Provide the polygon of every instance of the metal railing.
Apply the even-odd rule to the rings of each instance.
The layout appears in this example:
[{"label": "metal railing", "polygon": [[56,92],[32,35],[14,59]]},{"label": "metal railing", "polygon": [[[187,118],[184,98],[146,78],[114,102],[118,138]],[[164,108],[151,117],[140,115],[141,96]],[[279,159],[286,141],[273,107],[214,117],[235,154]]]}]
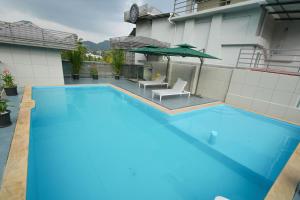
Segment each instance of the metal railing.
[{"label": "metal railing", "polygon": [[0,43],[18,44],[19,45],[33,46],[53,48],[70,50],[75,48],[77,44],[77,35],[65,32],[41,28],[29,22],[20,22],[12,23],[4,22],[0,21]]},{"label": "metal railing", "polygon": [[241,2],[247,0],[174,0],[173,14],[178,15],[193,13],[195,12],[204,10],[217,7],[224,6],[232,4]]},{"label": "metal railing", "polygon": [[239,54],[237,62],[236,67],[261,68],[263,68],[267,70],[281,70],[291,72],[300,72],[300,49],[269,49],[254,47],[256,48],[241,48]]}]

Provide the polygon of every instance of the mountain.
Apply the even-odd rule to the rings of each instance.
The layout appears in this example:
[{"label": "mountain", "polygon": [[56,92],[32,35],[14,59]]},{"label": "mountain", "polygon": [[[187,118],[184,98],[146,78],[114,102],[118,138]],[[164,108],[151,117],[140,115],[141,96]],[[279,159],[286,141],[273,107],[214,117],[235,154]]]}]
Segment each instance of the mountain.
[{"label": "mountain", "polygon": [[92,52],[93,51],[106,50],[110,49],[110,42],[108,40],[104,40],[104,41],[97,43],[96,43],[89,41],[83,41],[83,45],[90,51]]}]

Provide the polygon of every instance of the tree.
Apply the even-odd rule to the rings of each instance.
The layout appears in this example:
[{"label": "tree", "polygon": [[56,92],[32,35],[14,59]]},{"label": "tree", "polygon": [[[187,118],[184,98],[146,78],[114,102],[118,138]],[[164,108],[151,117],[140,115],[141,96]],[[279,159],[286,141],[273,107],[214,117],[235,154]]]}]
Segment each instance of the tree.
[{"label": "tree", "polygon": [[124,63],[125,59],[125,55],[123,50],[121,49],[115,49],[113,50],[112,51],[112,61],[113,69],[116,75],[120,75],[121,72],[122,66]]},{"label": "tree", "polygon": [[66,56],[71,63],[72,65],[72,74],[79,74],[82,64],[83,60],[84,62],[85,55],[87,50],[86,49],[82,44],[82,39],[79,39],[77,42],[77,48],[75,50],[69,51],[66,52]]},{"label": "tree", "polygon": [[102,54],[102,60],[107,63],[111,64],[112,62],[112,51],[103,51]]}]

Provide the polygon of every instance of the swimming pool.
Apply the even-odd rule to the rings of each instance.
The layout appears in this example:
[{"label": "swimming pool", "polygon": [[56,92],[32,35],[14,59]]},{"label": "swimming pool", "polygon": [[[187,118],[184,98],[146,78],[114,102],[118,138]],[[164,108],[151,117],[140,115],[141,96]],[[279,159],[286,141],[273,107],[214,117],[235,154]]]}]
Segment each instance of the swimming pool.
[{"label": "swimming pool", "polygon": [[232,199],[263,199],[284,165],[300,140],[300,128],[296,126],[285,123],[224,105],[173,115],[169,115],[153,108],[108,86],[74,86],[70,87],[34,87],[32,93],[37,106],[32,110],[27,187],[27,200],[34,200],[100,199],[111,200],[133,200],[137,199],[150,200],[170,200],[213,199],[219,195]]}]

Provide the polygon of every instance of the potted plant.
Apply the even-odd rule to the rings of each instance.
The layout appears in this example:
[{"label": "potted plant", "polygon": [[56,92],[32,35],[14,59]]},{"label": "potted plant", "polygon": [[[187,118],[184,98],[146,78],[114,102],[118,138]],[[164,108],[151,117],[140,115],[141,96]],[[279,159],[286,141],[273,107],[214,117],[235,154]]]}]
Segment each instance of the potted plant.
[{"label": "potted plant", "polygon": [[92,65],[92,67],[90,69],[90,74],[94,80],[97,80],[98,78],[98,73],[97,66],[96,65]]},{"label": "potted plant", "polygon": [[3,72],[1,76],[2,81],[4,82],[3,85],[5,92],[7,96],[14,96],[18,94],[17,90],[17,86],[14,82],[14,79],[12,75],[8,69],[4,69],[6,70],[3,70]]},{"label": "potted plant", "polygon": [[79,80],[79,75],[86,51],[86,49],[82,44],[80,39],[77,44],[77,48],[74,50],[67,52],[67,56],[69,60],[72,65],[72,75],[73,79]]},{"label": "potted plant", "polygon": [[112,52],[112,62],[113,70],[115,75],[115,79],[119,79],[120,78],[120,74],[121,72],[122,66],[124,63],[125,58],[124,51],[121,49],[114,49]]},{"label": "potted plant", "polygon": [[7,100],[1,99],[0,100],[0,126],[1,128],[6,127],[12,124],[10,117],[10,110],[7,110]]}]

